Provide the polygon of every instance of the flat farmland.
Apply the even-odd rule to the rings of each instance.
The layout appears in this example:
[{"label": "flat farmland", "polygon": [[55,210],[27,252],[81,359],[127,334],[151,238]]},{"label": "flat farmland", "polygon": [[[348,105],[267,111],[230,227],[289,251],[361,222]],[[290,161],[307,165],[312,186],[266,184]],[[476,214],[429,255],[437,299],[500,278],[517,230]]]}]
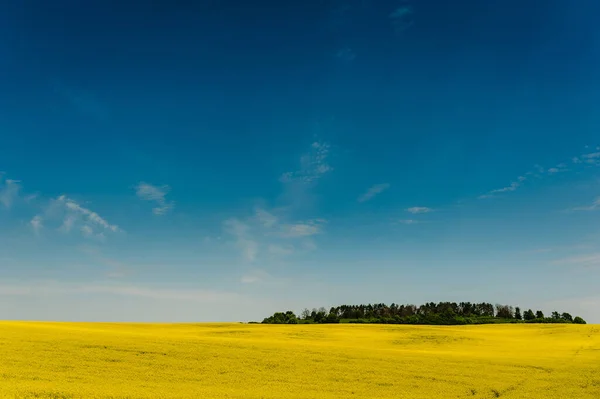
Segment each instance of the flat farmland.
[{"label": "flat farmland", "polygon": [[600,326],[571,324],[452,326],[350,325],[268,325],[231,323],[171,324],[0,322],[0,398],[331,398],[535,398],[600,399]]}]

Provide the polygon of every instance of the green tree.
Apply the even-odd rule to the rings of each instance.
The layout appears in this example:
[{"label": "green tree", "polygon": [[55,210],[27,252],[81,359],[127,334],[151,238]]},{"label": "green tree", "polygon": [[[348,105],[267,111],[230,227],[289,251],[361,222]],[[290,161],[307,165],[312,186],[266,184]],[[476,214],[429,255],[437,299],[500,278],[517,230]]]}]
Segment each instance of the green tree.
[{"label": "green tree", "polygon": [[310,317],[311,313],[309,309],[305,308],[301,311],[301,318],[304,320],[308,320]]},{"label": "green tree", "polygon": [[535,315],[534,312],[530,309],[528,309],[528,310],[524,312],[524,320],[528,321],[529,320],[533,320],[535,319]]},{"label": "green tree", "polygon": [[515,309],[514,318],[518,320],[522,320],[523,317],[522,316],[521,311],[519,307],[516,307]]},{"label": "green tree", "polygon": [[569,313],[564,312],[561,316],[562,319],[569,322],[573,322],[573,318]]},{"label": "green tree", "polygon": [[500,318],[509,319],[513,318],[513,310],[511,306],[497,304],[496,307],[496,317]]},{"label": "green tree", "polygon": [[577,316],[573,319],[573,323],[578,324],[586,324],[586,321],[585,320],[578,316]]},{"label": "green tree", "polygon": [[536,318],[539,319],[543,319],[544,317],[544,315],[542,311],[541,310],[537,310],[539,311],[536,311]]}]

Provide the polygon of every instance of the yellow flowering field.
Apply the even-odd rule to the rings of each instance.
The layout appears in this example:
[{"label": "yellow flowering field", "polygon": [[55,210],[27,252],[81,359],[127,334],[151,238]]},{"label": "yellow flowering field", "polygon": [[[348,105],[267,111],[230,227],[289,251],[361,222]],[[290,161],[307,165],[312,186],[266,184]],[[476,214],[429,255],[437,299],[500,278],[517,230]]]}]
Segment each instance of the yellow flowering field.
[{"label": "yellow flowering field", "polygon": [[454,326],[336,325],[182,324],[59,323],[36,322],[0,322],[0,398],[337,398],[535,398],[600,399],[600,326],[571,324]]}]

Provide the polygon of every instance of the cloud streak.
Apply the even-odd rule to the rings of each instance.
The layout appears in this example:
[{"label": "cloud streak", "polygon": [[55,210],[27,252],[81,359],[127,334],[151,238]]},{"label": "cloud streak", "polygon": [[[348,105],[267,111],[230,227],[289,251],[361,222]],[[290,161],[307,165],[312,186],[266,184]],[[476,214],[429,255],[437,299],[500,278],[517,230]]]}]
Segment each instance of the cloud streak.
[{"label": "cloud streak", "polygon": [[5,180],[3,184],[1,184],[2,175],[0,175],[0,203],[7,209],[11,208],[14,203],[18,197],[21,189],[20,181],[16,180],[9,179]]},{"label": "cloud streak", "polygon": [[570,210],[573,211],[593,211],[599,209],[600,209],[600,197],[598,197],[591,205],[587,206],[571,208]]},{"label": "cloud streak", "polygon": [[[518,177],[517,181],[513,182],[508,186],[490,191],[485,194],[479,196],[478,199],[494,198],[496,194],[506,193],[515,191],[522,186],[524,182],[528,180],[528,178],[540,178],[545,175],[551,176],[562,172],[566,172],[570,171],[567,164],[563,162],[547,169],[538,164],[534,165],[534,170],[526,173]],[[578,156],[572,157],[570,161],[572,165],[576,165],[580,167],[587,165],[600,166],[600,152],[594,152],[592,153],[585,153]]]},{"label": "cloud streak", "polygon": [[135,188],[137,197],[141,199],[141,200],[154,202],[157,205],[152,210],[155,215],[163,215],[167,213],[174,206],[173,202],[167,202],[165,197],[170,190],[170,187],[167,185],[159,186],[155,186],[144,182],[140,182]]},{"label": "cloud streak", "polygon": [[404,225],[409,225],[421,223],[420,221],[412,219],[402,219],[397,221],[399,222],[397,223],[406,224]]},{"label": "cloud streak", "polygon": [[67,196],[62,195],[56,200],[64,204],[65,208],[72,214],[66,216],[69,218],[70,216],[79,215],[85,220],[95,225],[104,229],[112,232],[116,232],[120,231],[119,226],[111,224],[103,218],[98,214],[82,206],[73,200],[66,197]]},{"label": "cloud streak", "polygon": [[104,285],[96,284],[76,284],[60,283],[53,281],[45,282],[41,281],[28,284],[8,284],[0,285],[0,296],[19,296],[42,295],[105,294],[112,295],[169,300],[186,300],[198,302],[217,302],[239,298],[239,294],[209,290],[182,288],[171,288],[149,287],[116,284],[112,285],[108,284]]},{"label": "cloud streak", "polygon": [[420,207],[416,206],[416,207],[407,208],[406,211],[412,214],[419,214],[428,213],[433,211],[433,209],[426,207]]},{"label": "cloud streak", "polygon": [[[502,188],[493,190],[485,194],[478,197],[480,199],[493,198],[495,193],[496,194],[510,192],[517,190],[521,185],[521,183],[519,182],[512,182],[510,185]],[[519,179],[523,179],[519,181],[523,181],[526,179],[522,176],[520,176]]]},{"label": "cloud streak", "polygon": [[240,250],[243,259],[247,262],[254,262],[258,255],[258,244],[255,240],[251,238],[250,231],[250,226],[236,218],[230,218],[224,222],[224,228],[226,232],[234,237],[236,247]]},{"label": "cloud streak", "polygon": [[330,145],[321,141],[317,141],[312,143],[310,151],[302,156],[300,160],[300,166],[299,170],[285,173],[279,178],[282,183],[300,182],[307,183],[311,183],[319,179],[327,173],[333,170],[327,161],[330,151]]},{"label": "cloud streak", "polygon": [[560,259],[553,262],[554,264],[576,266],[586,268],[591,268],[600,267],[600,253],[594,253],[590,254],[576,256]]},{"label": "cloud streak", "polygon": [[279,180],[283,185],[283,194],[277,199],[283,206],[273,208],[255,207],[252,214],[242,218],[236,217],[228,218],[222,223],[222,227],[240,253],[243,260],[248,263],[258,263],[279,262],[299,251],[311,251],[317,249],[312,237],[322,233],[326,220],[317,218],[309,219],[296,219],[293,215],[299,213],[306,214],[310,197],[309,192],[317,181],[333,169],[328,162],[330,151],[329,144],[319,141],[314,141],[311,145],[309,151],[301,156],[299,170],[287,172],[280,176]]},{"label": "cloud streak", "polygon": [[390,188],[390,184],[386,183],[381,183],[383,184],[378,184],[374,185],[371,187],[363,194],[356,200],[361,203],[366,202]]},{"label": "cloud streak", "polygon": [[57,230],[66,234],[71,232],[77,227],[83,236],[87,238],[95,238],[103,240],[105,236],[104,232],[111,233],[124,232],[117,225],[109,223],[108,221],[97,213],[79,204],[65,195],[62,195],[57,198],[52,200],[43,213],[35,216],[29,223],[36,234],[39,234],[44,226],[43,222],[60,222]]},{"label": "cloud streak", "polygon": [[29,223],[33,230],[36,235],[38,235],[43,227],[43,221],[41,215],[37,215],[33,217]]},{"label": "cloud streak", "polygon": [[306,237],[318,234],[322,232],[322,226],[326,221],[322,219],[316,219],[314,220],[310,220],[293,224],[285,224],[281,226],[280,233],[281,237],[287,238],[291,238]]}]

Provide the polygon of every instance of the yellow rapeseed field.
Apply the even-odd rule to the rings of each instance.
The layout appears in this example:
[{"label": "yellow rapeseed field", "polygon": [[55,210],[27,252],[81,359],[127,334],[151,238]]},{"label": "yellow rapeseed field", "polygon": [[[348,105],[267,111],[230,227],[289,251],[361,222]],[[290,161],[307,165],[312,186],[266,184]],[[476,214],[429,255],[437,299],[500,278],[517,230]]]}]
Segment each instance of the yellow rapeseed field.
[{"label": "yellow rapeseed field", "polygon": [[339,398],[535,398],[600,399],[600,325],[509,325],[459,326],[335,325],[178,324],[147,324],[0,322],[0,398]]}]

